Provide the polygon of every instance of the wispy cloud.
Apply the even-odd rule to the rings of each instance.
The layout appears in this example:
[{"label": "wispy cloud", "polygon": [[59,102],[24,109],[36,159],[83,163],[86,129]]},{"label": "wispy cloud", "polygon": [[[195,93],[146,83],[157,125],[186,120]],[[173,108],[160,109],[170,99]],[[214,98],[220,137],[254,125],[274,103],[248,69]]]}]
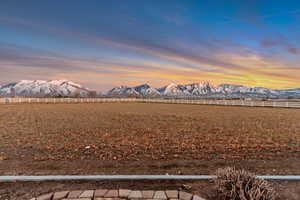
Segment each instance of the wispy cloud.
[{"label": "wispy cloud", "polygon": [[268,38],[260,41],[261,45],[264,47],[268,48],[277,47],[282,48],[286,51],[290,53],[295,55],[299,54],[299,50],[296,46],[292,45],[290,41],[285,37],[282,35],[278,34],[278,35],[271,37]]},{"label": "wispy cloud", "polygon": [[[283,61],[273,60],[254,50],[246,53],[245,49],[251,49],[251,45],[247,46],[244,42],[232,40],[228,38],[216,38],[208,34],[200,37],[198,28],[191,29],[188,33],[180,31],[173,33],[166,34],[165,28],[156,23],[152,23],[150,28],[146,26],[136,27],[142,23],[134,18],[130,18],[130,28],[135,26],[136,30],[124,29],[122,25],[108,24],[93,25],[88,29],[77,27],[57,25],[53,26],[36,21],[30,21],[23,19],[4,17],[0,17],[0,23],[37,34],[46,34],[56,38],[60,41],[84,44],[92,49],[95,56],[63,55],[59,53],[32,47],[27,47],[4,43],[0,43],[0,66],[1,72],[0,79],[32,78],[40,79],[45,77],[49,79],[56,78],[66,78],[85,83],[97,90],[121,84],[139,84],[145,82],[152,82],[156,88],[170,82],[197,82],[203,80],[209,80],[215,83],[228,83],[243,84],[253,86],[262,86],[274,88],[291,88],[300,86],[299,76],[300,68]],[[293,56],[299,54],[299,48],[285,37],[279,35],[249,42],[259,43],[261,50],[279,48],[284,50]],[[184,18],[175,15],[161,17],[166,21],[173,24],[180,25],[184,24]],[[111,56],[103,57],[100,52],[112,51]]]}]

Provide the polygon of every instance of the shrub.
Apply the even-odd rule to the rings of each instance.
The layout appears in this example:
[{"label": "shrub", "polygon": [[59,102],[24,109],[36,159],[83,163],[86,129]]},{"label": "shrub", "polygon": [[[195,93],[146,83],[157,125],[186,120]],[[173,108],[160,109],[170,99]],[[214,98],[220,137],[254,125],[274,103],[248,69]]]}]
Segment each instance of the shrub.
[{"label": "shrub", "polygon": [[265,180],[257,178],[253,173],[248,172],[244,170],[237,170],[234,168],[227,167],[229,168],[218,169],[216,173],[217,178],[215,179],[215,183],[216,183],[219,196],[220,197],[225,200],[275,200],[276,196],[275,191],[271,185]]}]

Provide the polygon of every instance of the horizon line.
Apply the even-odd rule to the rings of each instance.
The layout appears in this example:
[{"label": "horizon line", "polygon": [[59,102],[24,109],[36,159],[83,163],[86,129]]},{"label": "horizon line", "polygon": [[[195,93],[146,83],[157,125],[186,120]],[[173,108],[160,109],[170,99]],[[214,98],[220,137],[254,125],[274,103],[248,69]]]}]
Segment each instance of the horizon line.
[{"label": "horizon line", "polygon": [[[263,88],[275,90],[285,90],[300,89],[300,87],[287,88],[283,89],[275,88],[260,86],[252,86],[244,84],[224,83],[216,84],[212,81],[208,80],[201,80],[203,81],[194,82],[178,83],[172,82],[166,85],[161,86],[157,87],[153,87],[152,88],[151,83],[147,82],[139,84],[136,84],[132,86],[124,84],[122,84],[118,86],[113,86],[109,89],[108,89],[105,91],[108,91],[114,88],[125,87],[130,88],[139,87],[137,86],[147,85],[151,87],[151,88],[158,89],[165,87],[172,84],[179,85],[189,85],[203,83],[208,83],[212,85],[212,86],[231,85],[242,86],[250,88]],[[13,83],[17,83],[23,81],[44,81],[48,82],[55,81],[63,81],[72,82],[75,84],[80,85],[80,86],[89,90],[95,91],[98,92],[104,92],[105,90],[97,90],[92,88],[86,87],[85,88],[84,83],[79,83],[69,79],[31,79],[33,80],[27,79],[21,79],[21,80],[9,82],[8,83],[0,84],[0,87],[3,86]]]}]

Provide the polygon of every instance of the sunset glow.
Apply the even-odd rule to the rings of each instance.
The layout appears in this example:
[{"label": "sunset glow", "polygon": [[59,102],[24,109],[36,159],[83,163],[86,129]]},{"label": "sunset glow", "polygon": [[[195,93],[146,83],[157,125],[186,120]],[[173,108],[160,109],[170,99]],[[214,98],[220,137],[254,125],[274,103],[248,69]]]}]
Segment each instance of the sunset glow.
[{"label": "sunset glow", "polygon": [[227,83],[266,87],[277,89],[300,88],[300,67],[299,63],[300,25],[300,4],[296,1],[272,1],[272,7],[269,1],[247,1],[247,7],[243,1],[236,1],[229,5],[226,0],[212,1],[154,1],[137,1],[133,0],[123,1],[75,1],[71,3],[66,1],[4,1],[0,8],[0,84],[27,79],[67,79],[72,80],[98,91],[106,90],[114,86],[125,85],[131,86],[145,83],[149,83],[154,87],[160,87],[170,83],[189,83],[205,81],[209,81],[215,84]]}]

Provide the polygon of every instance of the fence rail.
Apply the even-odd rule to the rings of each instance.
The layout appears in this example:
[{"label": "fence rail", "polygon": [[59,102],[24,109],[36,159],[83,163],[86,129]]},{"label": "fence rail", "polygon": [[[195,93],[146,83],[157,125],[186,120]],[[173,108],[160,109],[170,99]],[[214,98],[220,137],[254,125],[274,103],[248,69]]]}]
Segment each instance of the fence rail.
[{"label": "fence rail", "polygon": [[0,98],[0,104],[8,104],[31,103],[94,103],[117,102],[128,102],[151,103],[156,103],[179,104],[188,104],[211,105],[215,105],[236,106],[260,107],[269,107],[292,108],[300,108],[300,102],[286,101],[272,101],[238,100],[221,100],[199,99],[150,99],[128,98]]}]

